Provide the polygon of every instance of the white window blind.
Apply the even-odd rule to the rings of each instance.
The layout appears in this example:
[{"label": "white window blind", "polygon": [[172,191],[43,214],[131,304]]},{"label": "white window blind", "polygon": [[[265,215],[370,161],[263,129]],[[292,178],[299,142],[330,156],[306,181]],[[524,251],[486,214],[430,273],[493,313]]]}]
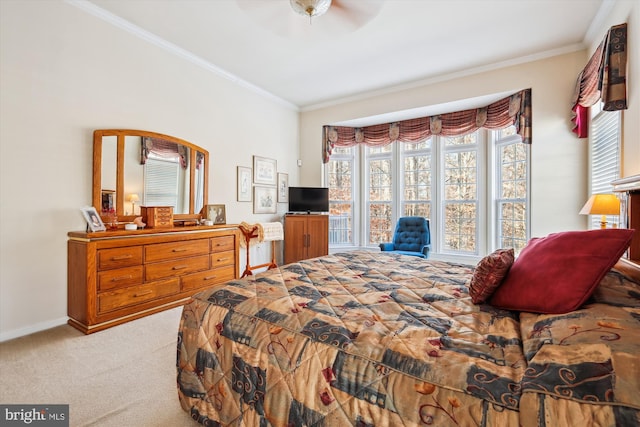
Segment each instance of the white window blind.
[{"label": "white window blind", "polygon": [[175,210],[178,204],[179,163],[175,161],[168,161],[149,158],[145,164],[144,171],[144,203],[148,206],[173,206]]},{"label": "white window blind", "polygon": [[[597,113],[592,119],[591,128],[591,139],[590,162],[591,167],[590,180],[590,194],[607,193],[612,193],[612,187],[611,182],[619,178],[620,164],[620,112],[606,112],[602,111]],[[600,215],[591,216],[591,228],[600,228]],[[615,222],[616,218],[614,216],[607,218],[607,222]]]}]

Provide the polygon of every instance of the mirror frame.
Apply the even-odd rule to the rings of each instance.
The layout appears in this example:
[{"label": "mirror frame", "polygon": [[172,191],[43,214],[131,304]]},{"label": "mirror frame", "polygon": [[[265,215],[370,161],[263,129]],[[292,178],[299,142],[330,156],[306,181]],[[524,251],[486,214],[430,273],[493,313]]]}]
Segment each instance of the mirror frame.
[{"label": "mirror frame", "polygon": [[124,161],[125,157],[125,136],[136,136],[157,138],[184,145],[190,148],[189,174],[190,180],[189,193],[189,214],[174,214],[174,220],[183,220],[200,218],[200,212],[194,212],[195,204],[195,188],[193,184],[195,179],[196,151],[204,154],[204,165],[203,176],[204,180],[203,191],[203,207],[208,204],[208,187],[209,155],[208,151],[187,141],[171,136],[149,131],[124,129],[105,129],[93,131],[93,179],[92,202],[97,211],[101,213],[102,199],[102,188],[101,184],[102,174],[102,156],[103,136],[117,136],[116,182],[115,205],[119,223],[133,221],[137,215],[124,215],[125,193],[124,195],[125,171]]}]

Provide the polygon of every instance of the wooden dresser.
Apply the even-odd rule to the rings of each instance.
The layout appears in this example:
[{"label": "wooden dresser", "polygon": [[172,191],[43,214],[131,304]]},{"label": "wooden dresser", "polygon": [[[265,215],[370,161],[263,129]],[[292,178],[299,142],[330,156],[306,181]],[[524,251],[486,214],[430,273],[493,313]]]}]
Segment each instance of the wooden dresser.
[{"label": "wooden dresser", "polygon": [[101,330],[154,313],[184,304],[193,294],[205,288],[237,278],[239,265],[239,229],[228,225],[222,228],[198,226],[185,228],[153,229],[130,231],[123,230],[91,233],[75,232],[68,233],[68,324],[87,334]]}]

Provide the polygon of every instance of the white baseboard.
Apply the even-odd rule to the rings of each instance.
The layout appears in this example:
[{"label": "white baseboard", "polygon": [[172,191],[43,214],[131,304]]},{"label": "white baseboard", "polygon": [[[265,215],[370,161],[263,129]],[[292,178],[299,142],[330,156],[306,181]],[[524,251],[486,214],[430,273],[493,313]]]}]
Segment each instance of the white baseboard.
[{"label": "white baseboard", "polygon": [[66,324],[69,318],[65,316],[65,317],[48,321],[35,324],[30,326],[9,331],[0,333],[0,342],[2,342],[17,338],[28,335],[62,325]]}]

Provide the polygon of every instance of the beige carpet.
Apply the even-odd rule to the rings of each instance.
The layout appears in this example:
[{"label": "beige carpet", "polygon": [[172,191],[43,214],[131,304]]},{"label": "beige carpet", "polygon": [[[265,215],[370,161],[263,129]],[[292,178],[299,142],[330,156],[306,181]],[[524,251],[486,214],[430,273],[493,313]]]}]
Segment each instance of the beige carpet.
[{"label": "beige carpet", "polygon": [[177,397],[175,364],[176,358],[176,338],[181,311],[180,307],[89,335],[85,335],[67,325],[8,341],[0,344],[0,401],[4,404],[70,404],[70,426],[107,426],[130,427],[158,426],[193,427],[199,426],[181,408]]}]

